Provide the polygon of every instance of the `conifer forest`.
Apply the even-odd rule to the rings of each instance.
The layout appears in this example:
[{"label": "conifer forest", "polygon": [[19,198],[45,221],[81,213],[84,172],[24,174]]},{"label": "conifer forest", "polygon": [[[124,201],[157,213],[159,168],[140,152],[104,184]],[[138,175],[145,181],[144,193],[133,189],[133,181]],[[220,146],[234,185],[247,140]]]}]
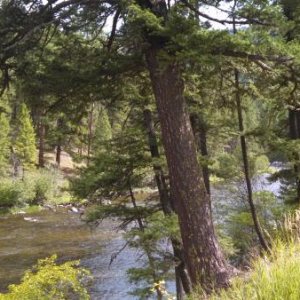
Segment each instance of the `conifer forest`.
[{"label": "conifer forest", "polygon": [[61,300],[78,299],[129,300],[146,299],[169,300],[300,300],[300,1],[294,0],[0,0],[0,300]]}]

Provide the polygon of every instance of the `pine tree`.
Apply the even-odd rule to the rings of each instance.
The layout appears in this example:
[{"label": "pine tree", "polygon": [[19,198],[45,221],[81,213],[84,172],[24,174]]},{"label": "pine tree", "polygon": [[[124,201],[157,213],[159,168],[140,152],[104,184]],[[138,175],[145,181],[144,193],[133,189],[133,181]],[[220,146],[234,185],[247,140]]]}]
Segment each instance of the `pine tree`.
[{"label": "pine tree", "polygon": [[112,130],[111,126],[107,112],[105,108],[101,108],[98,115],[95,127],[95,131],[94,138],[93,148],[100,150],[103,148],[103,144],[112,138]]},{"label": "pine tree", "polygon": [[24,168],[31,168],[36,162],[36,155],[37,151],[36,147],[35,134],[31,118],[27,106],[23,103],[20,107],[17,118],[17,134],[16,139],[14,145],[14,149],[17,156]]},{"label": "pine tree", "polygon": [[1,130],[0,131],[0,174],[4,173],[1,171],[8,165],[9,155],[9,148],[10,144],[9,133],[9,122],[7,117],[5,113],[1,112],[3,113],[0,113],[0,126]]},{"label": "pine tree", "polygon": [[[273,69],[263,62],[270,60],[276,62],[274,68],[278,68],[278,63],[283,62],[281,55],[289,56],[299,52],[297,48],[287,51],[280,40],[281,31],[285,28],[276,28],[276,24],[281,15],[280,8],[269,5],[271,1],[234,1],[234,5],[241,9],[233,13],[229,12],[241,26],[249,17],[249,24],[262,25],[272,24],[272,28],[266,25],[267,31],[258,26],[253,26],[250,31],[245,27],[241,34],[233,35],[227,31],[207,30],[206,26],[193,18],[187,18],[194,14],[199,15],[208,20],[223,24],[230,22],[226,20],[217,20],[211,16],[203,15],[199,5],[193,6],[193,1],[163,1],[140,0],[119,5],[118,1],[99,1],[98,13],[93,6],[93,14],[88,13],[90,8],[83,5],[86,1],[55,1],[42,5],[34,0],[32,7],[15,1],[15,7],[24,10],[23,19],[15,18],[15,14],[10,13],[0,26],[3,33],[0,38],[1,52],[0,68],[3,74],[9,74],[7,60],[33,47],[40,38],[39,29],[43,29],[45,24],[51,23],[51,18],[58,20],[65,17],[72,21],[64,23],[63,18],[61,31],[72,31],[73,20],[83,21],[75,16],[69,15],[63,8],[74,5],[74,9],[70,9],[69,13],[78,12],[77,5],[82,5],[79,10],[87,13],[83,24],[97,16],[94,20],[97,27],[103,22],[103,27],[107,19],[101,15],[104,11],[106,16],[113,16],[112,32],[106,44],[109,51],[109,58],[104,51],[102,63],[97,66],[100,71],[92,77],[109,79],[114,86],[120,77],[113,73],[128,71],[129,76],[141,69],[149,72],[151,84],[158,111],[163,144],[169,170],[170,192],[175,209],[178,213],[185,258],[194,287],[200,283],[206,292],[210,292],[213,287],[227,286],[232,272],[222,253],[216,238],[210,211],[210,198],[205,189],[202,171],[199,165],[196,145],[189,118],[188,105],[184,93],[186,85],[184,76],[186,67],[197,62],[206,68],[209,60],[214,60],[221,55],[254,61],[263,69]],[[78,83],[83,81],[83,91],[90,86],[91,75],[87,73],[85,80],[75,81],[76,77],[69,77],[71,82],[81,87]],[[8,14],[8,8],[13,12],[11,2],[2,6],[0,14]],[[67,68],[70,74],[80,74],[82,70],[75,64],[76,68]],[[216,5],[221,1],[196,1],[197,4],[211,3]],[[64,100],[66,88],[64,80],[60,80]],[[235,59],[230,65],[242,72],[236,65],[239,61]],[[82,61],[83,65],[90,60],[86,57]],[[136,61],[137,57],[146,59],[146,61]],[[245,135],[241,125],[239,134]],[[119,30],[117,24],[122,24],[122,30]],[[8,79],[8,75],[3,80],[4,84]],[[11,27],[14,19],[18,21]],[[203,115],[203,108],[198,112]],[[203,81],[199,87],[204,88]],[[67,73],[59,72],[60,76]],[[117,48],[115,42],[120,42]],[[119,67],[122,62],[123,70]]]}]

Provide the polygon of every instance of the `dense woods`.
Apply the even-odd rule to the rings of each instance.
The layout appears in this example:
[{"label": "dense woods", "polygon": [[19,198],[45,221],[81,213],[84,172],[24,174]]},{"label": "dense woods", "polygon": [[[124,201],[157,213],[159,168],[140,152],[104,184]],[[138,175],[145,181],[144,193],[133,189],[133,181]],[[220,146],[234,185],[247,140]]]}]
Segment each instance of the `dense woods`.
[{"label": "dense woods", "polygon": [[[268,257],[275,271],[287,265],[292,271],[298,251],[298,211],[300,199],[300,121],[299,82],[300,45],[299,40],[300,5],[297,1],[243,0],[181,0],[176,1],[152,0],[106,0],[30,1],[2,0],[0,4],[0,212],[5,215],[27,210],[54,209],[59,206],[71,206],[84,222],[96,224],[105,219],[114,220],[124,232],[124,245],[118,254],[126,247],[138,249],[143,255],[143,266],[129,268],[128,278],[137,285],[131,297],[170,299],[173,292],[180,299],[300,299],[299,288],[281,275],[281,288],[272,276],[262,277],[257,269],[267,268],[262,256]],[[84,299],[90,297],[77,277],[88,272],[72,269],[74,264],[63,265],[76,280],[66,299],[75,291]],[[274,284],[279,290],[255,292],[260,275],[265,287]],[[27,278],[19,288],[10,288],[11,297],[26,288]],[[176,282],[172,292],[167,289],[167,282]],[[51,267],[56,271],[53,259],[49,258]],[[300,275],[296,274],[292,281],[300,281]],[[111,264],[118,257],[111,256]],[[53,295],[61,292],[53,288]],[[244,297],[241,291],[246,283]],[[38,299],[35,293],[31,299]]]}]

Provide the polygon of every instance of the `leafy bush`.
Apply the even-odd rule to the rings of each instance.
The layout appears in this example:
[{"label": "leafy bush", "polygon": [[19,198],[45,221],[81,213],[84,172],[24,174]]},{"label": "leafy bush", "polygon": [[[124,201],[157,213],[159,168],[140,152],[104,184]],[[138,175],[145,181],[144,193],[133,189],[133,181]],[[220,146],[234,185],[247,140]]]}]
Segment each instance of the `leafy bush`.
[{"label": "leafy bush", "polygon": [[269,170],[270,163],[268,157],[264,155],[260,155],[254,159],[254,174],[265,173],[267,173]]},{"label": "leafy bush", "polygon": [[34,204],[43,203],[44,201],[52,199],[54,197],[58,184],[56,176],[55,171],[49,170],[36,170],[38,171],[31,172],[26,175],[23,182],[23,197],[26,202],[30,204]]},{"label": "leafy bush", "polygon": [[240,163],[237,156],[229,153],[223,152],[224,153],[220,153],[212,167],[212,170],[216,176],[225,179],[239,179],[242,175],[241,171],[239,167]]},{"label": "leafy bush", "polygon": [[19,187],[14,181],[10,180],[1,180],[0,191],[0,207],[5,208],[9,208],[14,206],[18,204],[20,200],[21,194]]},{"label": "leafy bush", "polygon": [[71,202],[70,195],[63,189],[67,189],[66,182],[58,170],[52,170],[42,169],[44,170],[26,171],[23,180],[19,179],[13,179],[9,178],[1,179],[0,196],[0,207],[5,207],[9,208],[17,205],[22,206],[25,204],[34,205],[45,203],[45,202],[57,204],[63,202]]},{"label": "leafy bush", "polygon": [[90,299],[86,289],[83,285],[83,280],[88,276],[89,272],[86,270],[78,267],[79,261],[72,261],[59,265],[55,264],[56,258],[55,254],[52,257],[40,260],[35,268],[31,271],[27,271],[22,279],[22,282],[18,285],[9,285],[9,292],[5,294],[0,294],[0,300],[14,300],[18,299],[27,300],[48,300],[79,299],[81,300]]}]

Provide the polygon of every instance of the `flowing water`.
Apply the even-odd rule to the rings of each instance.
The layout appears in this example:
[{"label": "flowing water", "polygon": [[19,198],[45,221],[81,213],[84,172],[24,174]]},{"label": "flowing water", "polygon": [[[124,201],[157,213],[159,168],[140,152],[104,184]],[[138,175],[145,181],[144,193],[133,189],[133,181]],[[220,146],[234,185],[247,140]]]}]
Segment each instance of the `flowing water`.
[{"label": "flowing water", "polygon": [[116,259],[110,267],[109,264],[112,254],[117,251],[123,246],[124,242],[121,236],[121,232],[116,232],[113,228],[117,225],[112,221],[105,221],[95,228],[90,227],[81,221],[78,214],[71,213],[63,209],[56,212],[46,210],[38,213],[27,215],[13,215],[0,217],[0,290],[4,292],[8,284],[19,282],[25,270],[30,269],[36,262],[40,258],[44,258],[56,253],[60,261],[77,259],[81,259],[82,265],[90,269],[93,275],[93,283],[90,289],[92,299],[108,299],[112,300],[127,299],[135,299],[127,293],[131,291],[135,288],[127,281],[126,273],[126,269],[137,265],[140,254],[131,249],[125,249]]},{"label": "flowing water", "polygon": [[[128,282],[126,272],[128,268],[143,264],[141,254],[127,248],[121,252],[110,267],[111,255],[117,252],[124,244],[122,233],[115,230],[117,223],[111,220],[104,221],[97,228],[92,228],[80,220],[79,215],[70,212],[65,209],[61,209],[55,212],[46,210],[33,214],[12,215],[0,217],[0,291],[5,292],[8,284],[18,283],[25,270],[29,269],[36,263],[37,259],[47,257],[53,254],[57,254],[61,262],[74,259],[81,259],[82,265],[90,269],[94,278],[90,291],[92,299],[126,300],[135,298],[127,293],[136,287]],[[213,190],[213,207],[215,219],[221,220],[229,206],[233,206],[237,200],[233,197],[233,193],[226,187],[220,186]],[[264,189],[277,193],[280,186],[279,182],[270,184],[266,181],[266,176],[261,176],[255,185],[256,190]],[[174,291],[174,284],[169,288]]]}]

